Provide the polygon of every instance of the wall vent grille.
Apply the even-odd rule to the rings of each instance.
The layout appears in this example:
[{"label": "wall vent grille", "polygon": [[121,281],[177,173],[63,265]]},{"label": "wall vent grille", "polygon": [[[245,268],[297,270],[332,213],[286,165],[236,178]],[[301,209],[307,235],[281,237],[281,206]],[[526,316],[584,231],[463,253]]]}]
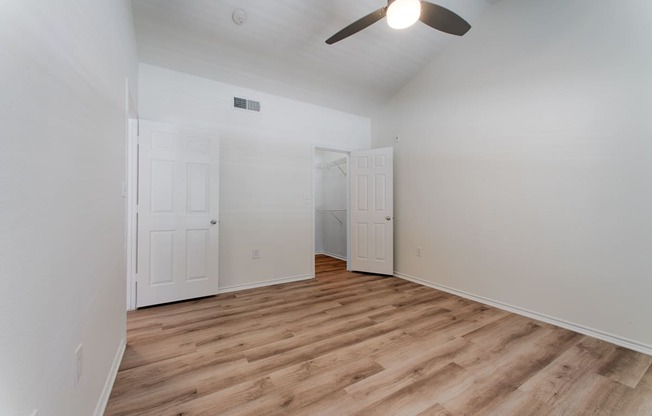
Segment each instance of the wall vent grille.
[{"label": "wall vent grille", "polygon": [[242,98],[234,97],[234,107],[237,108],[243,109],[247,109],[247,100]]},{"label": "wall vent grille", "polygon": [[260,112],[260,102],[251,100],[248,100],[247,102],[247,106],[248,110],[259,112]]},{"label": "wall vent grille", "polygon": [[261,106],[260,102],[237,97],[234,97],[234,108],[237,108],[251,111],[260,112],[261,110]]}]

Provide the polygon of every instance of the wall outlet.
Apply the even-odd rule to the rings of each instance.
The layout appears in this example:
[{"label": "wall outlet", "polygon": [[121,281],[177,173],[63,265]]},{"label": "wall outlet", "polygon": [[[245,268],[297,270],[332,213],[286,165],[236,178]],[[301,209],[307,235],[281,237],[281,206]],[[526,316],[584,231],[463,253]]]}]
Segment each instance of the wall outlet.
[{"label": "wall outlet", "polygon": [[78,385],[83,373],[83,344],[79,344],[77,348],[75,350],[75,381],[74,385],[76,386]]},{"label": "wall outlet", "polygon": [[254,248],[253,250],[252,248],[252,259],[259,259],[260,257],[260,252],[258,248]]},{"label": "wall outlet", "polygon": [[30,415],[31,416],[38,416],[39,412],[38,409],[34,409]]},{"label": "wall outlet", "polygon": [[417,247],[416,250],[416,254],[418,257],[422,257],[422,249],[421,247]]}]

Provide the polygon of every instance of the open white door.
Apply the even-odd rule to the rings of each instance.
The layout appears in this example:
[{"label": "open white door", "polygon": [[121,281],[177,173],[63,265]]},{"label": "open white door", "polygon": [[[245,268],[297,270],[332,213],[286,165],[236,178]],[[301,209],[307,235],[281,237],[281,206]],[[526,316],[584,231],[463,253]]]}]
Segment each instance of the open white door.
[{"label": "open white door", "polygon": [[219,144],[217,135],[175,126],[141,120],[139,125],[138,158],[137,246],[136,297],[136,307],[158,304],[211,295],[218,293],[218,268]]},{"label": "open white door", "polygon": [[377,149],[355,151],[351,152],[350,166],[349,170],[351,181],[351,247],[350,266],[351,270],[389,275],[393,275],[394,270],[393,261],[393,148],[381,148]]}]

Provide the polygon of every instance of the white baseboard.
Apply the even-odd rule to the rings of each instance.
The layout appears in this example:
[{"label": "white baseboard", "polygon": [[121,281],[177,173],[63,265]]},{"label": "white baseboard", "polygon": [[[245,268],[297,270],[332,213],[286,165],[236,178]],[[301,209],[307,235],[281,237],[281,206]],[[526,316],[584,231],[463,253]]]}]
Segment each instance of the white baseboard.
[{"label": "white baseboard", "polygon": [[103,416],[117,375],[123,357],[126,347],[126,339],[123,338],[116,352],[111,369],[108,375],[101,395],[94,412],[94,416]]},{"label": "white baseboard", "polygon": [[315,277],[312,275],[301,275],[299,276],[295,276],[283,278],[269,280],[247,284],[237,285],[219,288],[219,293],[226,293],[261,287],[269,286],[278,284],[295,282],[300,281],[307,280]]},{"label": "white baseboard", "polygon": [[419,278],[399,272],[395,271],[394,276],[455,295],[501,309],[517,314],[558,326],[578,333],[589,336],[649,355],[652,355],[652,346],[598,330],[526,309],[472,294],[467,292],[441,285]]},{"label": "white baseboard", "polygon": [[320,252],[315,252],[315,255],[324,255],[335,258],[336,259],[344,261],[347,261],[347,258],[344,256],[342,256],[325,251],[318,251]]}]

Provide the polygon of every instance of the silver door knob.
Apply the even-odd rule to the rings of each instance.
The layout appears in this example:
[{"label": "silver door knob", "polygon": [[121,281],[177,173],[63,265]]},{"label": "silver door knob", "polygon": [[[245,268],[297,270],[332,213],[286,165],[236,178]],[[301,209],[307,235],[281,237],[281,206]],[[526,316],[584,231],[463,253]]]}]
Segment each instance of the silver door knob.
[{"label": "silver door knob", "polygon": [[211,219],[211,224],[213,225],[217,224],[217,220],[213,219],[212,221]]},{"label": "silver door knob", "polygon": [[388,215],[386,218],[387,221],[390,221],[391,219],[390,215],[389,217]]}]

